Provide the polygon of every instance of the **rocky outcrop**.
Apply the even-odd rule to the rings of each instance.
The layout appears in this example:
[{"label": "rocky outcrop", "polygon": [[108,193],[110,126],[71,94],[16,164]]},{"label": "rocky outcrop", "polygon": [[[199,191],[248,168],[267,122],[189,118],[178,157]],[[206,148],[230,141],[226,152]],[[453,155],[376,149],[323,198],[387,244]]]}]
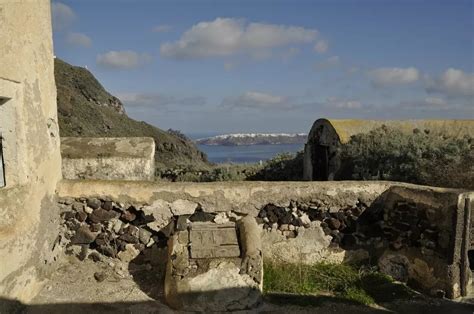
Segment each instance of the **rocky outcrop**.
[{"label": "rocky outcrop", "polygon": [[198,167],[207,164],[207,158],[191,141],[162,130],[147,123],[134,120],[128,117],[120,100],[107,92],[94,76],[85,68],[73,66],[57,58],[55,58],[55,76],[57,88],[57,99],[60,136],[65,137],[151,137],[155,140],[156,148],[155,159],[159,167],[168,168],[173,168],[177,166],[186,166],[191,164]]},{"label": "rocky outcrop", "polygon": [[68,115],[72,114],[72,107],[84,102],[92,103],[98,106],[107,107],[112,109],[119,114],[125,114],[125,108],[120,100],[106,91],[97,79],[85,68],[71,65],[55,57],[55,75],[58,92],[58,109],[61,114]]}]

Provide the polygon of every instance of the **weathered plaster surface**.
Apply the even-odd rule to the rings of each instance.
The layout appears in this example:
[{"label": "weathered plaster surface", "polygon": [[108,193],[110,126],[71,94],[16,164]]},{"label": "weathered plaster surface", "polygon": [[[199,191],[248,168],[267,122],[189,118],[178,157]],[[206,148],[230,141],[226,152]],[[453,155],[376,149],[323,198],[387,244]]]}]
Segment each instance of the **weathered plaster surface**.
[{"label": "weathered plaster surface", "polygon": [[51,259],[52,245],[52,236],[56,236],[53,217],[57,216],[53,200],[56,184],[61,176],[61,164],[59,148],[59,135],[57,121],[56,94],[53,66],[53,55],[50,2],[46,0],[30,0],[20,1],[0,0],[0,95],[10,98],[0,109],[0,125],[4,134],[6,177],[6,187],[0,189],[0,295],[27,300],[36,293],[42,272]]},{"label": "weathered plaster surface", "polygon": [[138,138],[80,138],[66,137],[61,139],[62,171],[64,179],[86,179],[109,180],[128,180],[153,181],[154,177],[155,163],[154,159],[155,151],[155,144],[153,138],[142,137]]},{"label": "weathered plaster surface", "polygon": [[195,183],[159,183],[108,181],[76,180],[63,180],[58,187],[58,196],[63,197],[74,197],[105,196],[121,202],[137,203],[150,205],[157,200],[164,200],[171,203],[180,199],[198,203],[204,212],[218,212],[233,211],[239,213],[256,215],[259,209],[269,203],[286,206],[290,200],[309,201],[314,200],[339,208],[350,205],[354,205],[361,198],[370,202],[390,187],[400,183],[388,182],[357,182],[353,181],[335,182],[233,182]]}]

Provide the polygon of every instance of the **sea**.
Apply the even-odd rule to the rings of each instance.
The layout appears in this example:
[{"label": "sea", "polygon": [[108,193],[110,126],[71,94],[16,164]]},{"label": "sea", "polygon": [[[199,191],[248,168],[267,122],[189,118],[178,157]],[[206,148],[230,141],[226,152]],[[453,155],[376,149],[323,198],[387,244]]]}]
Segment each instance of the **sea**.
[{"label": "sea", "polygon": [[[202,152],[206,153],[210,162],[217,163],[237,163],[239,164],[263,162],[274,157],[279,154],[284,153],[295,153],[304,149],[304,144],[283,144],[279,145],[247,145],[235,146],[213,145],[197,145]],[[221,134],[219,133],[199,133],[195,134],[187,134],[188,137],[194,140],[201,138],[209,137]]]},{"label": "sea", "polygon": [[291,153],[295,153],[303,149],[304,144],[283,144],[279,145],[248,145],[234,146],[212,145],[197,145],[200,150],[207,154],[209,161],[215,163],[237,163],[241,164],[250,163],[256,163],[270,159],[279,154],[287,152]]}]

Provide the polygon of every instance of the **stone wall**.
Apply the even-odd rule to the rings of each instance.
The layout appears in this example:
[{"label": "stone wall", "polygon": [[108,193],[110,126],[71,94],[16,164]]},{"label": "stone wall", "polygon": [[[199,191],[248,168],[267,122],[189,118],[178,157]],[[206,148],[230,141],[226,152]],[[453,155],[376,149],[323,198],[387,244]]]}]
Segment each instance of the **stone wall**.
[{"label": "stone wall", "polygon": [[[453,298],[459,296],[460,268],[460,229],[459,213],[463,211],[461,204],[466,197],[474,195],[457,190],[434,188],[387,182],[227,182],[196,184],[190,183],[158,184],[138,182],[63,181],[59,187],[59,196],[86,202],[92,197],[123,205],[114,214],[127,220],[127,208],[132,208],[138,220],[134,224],[140,224],[140,217],[149,217],[151,221],[141,221],[143,228],[166,239],[188,221],[223,223],[240,221],[244,217],[254,217],[262,232],[263,254],[265,258],[284,263],[349,262],[365,261],[378,264],[383,271],[424,291]],[[138,230],[135,242],[141,241]],[[143,243],[136,248],[145,248]],[[126,250],[126,242],[121,247]]]},{"label": "stone wall", "polygon": [[3,139],[3,154],[5,166],[5,187],[0,188],[0,296],[13,297],[26,300],[35,294],[40,285],[41,277],[55,257],[54,244],[59,221],[54,198],[56,184],[61,177],[61,163],[59,149],[59,137],[57,121],[56,92],[53,69],[53,55],[50,2],[46,0],[28,0],[20,1],[0,0],[0,98],[4,98],[0,105],[0,129]]},{"label": "stone wall", "polygon": [[153,138],[143,137],[117,138],[83,138],[67,137],[61,139],[62,172],[65,179],[81,179],[114,180],[153,181],[155,170],[155,143]]},{"label": "stone wall", "polygon": [[[398,280],[411,283],[418,288],[433,295],[455,298],[462,295],[462,274],[464,270],[469,268],[469,262],[462,258],[461,242],[469,240],[469,235],[462,232],[465,225],[469,226],[469,221],[464,221],[465,205],[465,199],[474,199],[474,193],[462,193],[446,190],[422,190],[411,187],[393,187],[381,197],[370,213],[371,219],[379,221],[370,228],[377,233],[383,243],[382,249],[373,253],[376,257],[381,270],[391,275]],[[466,275],[470,281],[470,270]]]}]

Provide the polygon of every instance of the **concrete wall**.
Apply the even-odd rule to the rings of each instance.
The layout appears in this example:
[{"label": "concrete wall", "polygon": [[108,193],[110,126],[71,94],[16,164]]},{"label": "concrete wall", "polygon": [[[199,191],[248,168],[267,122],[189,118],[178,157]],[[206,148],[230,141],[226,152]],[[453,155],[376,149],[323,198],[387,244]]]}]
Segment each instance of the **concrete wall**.
[{"label": "concrete wall", "polygon": [[54,239],[57,235],[57,221],[56,203],[54,199],[56,184],[61,177],[61,164],[59,148],[59,136],[57,120],[56,95],[53,66],[53,53],[50,3],[46,0],[26,0],[20,1],[0,0],[0,97],[9,99],[0,105],[0,131],[4,138],[3,142],[6,184],[0,191],[0,296],[12,297],[26,300],[35,294],[40,285],[41,277],[54,257],[53,246]]},{"label": "concrete wall", "polygon": [[114,180],[149,181],[154,181],[155,165],[155,143],[153,138],[143,137],[119,138],[87,138],[67,137],[61,139],[62,171],[64,179],[81,179]]}]

